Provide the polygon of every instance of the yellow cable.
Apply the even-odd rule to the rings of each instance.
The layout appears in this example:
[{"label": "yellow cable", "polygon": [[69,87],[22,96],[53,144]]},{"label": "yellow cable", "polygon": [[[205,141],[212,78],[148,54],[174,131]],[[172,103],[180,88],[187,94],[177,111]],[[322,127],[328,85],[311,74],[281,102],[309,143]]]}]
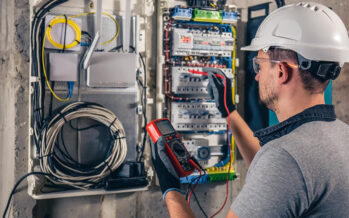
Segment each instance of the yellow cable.
[{"label": "yellow cable", "polygon": [[[53,40],[51,35],[51,31],[52,27],[57,24],[60,23],[65,23],[65,19],[64,16],[60,15],[54,18],[49,24],[47,28],[50,29],[47,33],[47,37],[51,44],[57,48],[63,49],[64,45],[58,43]],[[81,31],[79,27],[73,20],[69,19],[67,19],[67,24],[71,26],[75,32],[76,36],[76,38],[73,42],[68,45],[65,46],[66,50],[72,48],[78,44],[79,42],[80,44],[81,36]],[[115,22],[117,29],[116,33],[113,37],[113,38],[105,42],[101,43],[101,45],[105,45],[112,42],[117,39],[118,35],[119,35],[120,29],[118,21],[111,15],[105,12],[101,12],[110,18]],[[69,16],[68,18],[76,18],[82,16],[86,16],[91,14],[95,14],[97,12],[89,12],[87,13],[82,13],[77,15]]]},{"label": "yellow cable", "polygon": [[235,76],[236,71],[235,73],[236,68],[235,70],[236,64],[236,30],[234,26],[232,24],[231,26],[233,34],[234,43],[233,44],[233,52],[232,57],[233,55],[232,68],[233,73]]},{"label": "yellow cable", "polygon": [[[234,44],[233,42],[232,63],[232,72],[234,76],[233,86],[232,89],[232,95],[234,105],[236,102],[235,96],[236,86],[236,30],[234,26],[232,24],[231,26],[233,34]],[[234,162],[235,144],[235,140],[232,134],[231,136],[231,164],[235,163]]]},{"label": "yellow cable", "polygon": [[[119,24],[117,20],[111,15],[105,12],[103,12],[101,13],[107,16],[112,19],[115,23],[117,28],[117,31],[113,38],[105,42],[101,43],[101,45],[105,45],[112,42],[112,41],[116,40],[119,34],[120,30]],[[97,13],[95,12],[88,12],[86,13],[82,13],[77,15],[69,16],[70,18],[74,18],[82,16],[85,16]]]},{"label": "yellow cable", "polygon": [[50,91],[55,98],[60,101],[64,102],[69,100],[69,98],[67,98],[63,99],[56,95],[52,88],[51,87],[51,86],[48,79],[45,67],[45,58],[44,54],[45,42],[47,33],[49,30],[49,28],[47,28],[44,35],[42,47],[42,65],[45,78],[46,82],[47,85]]},{"label": "yellow cable", "polygon": [[[81,39],[81,31],[79,27],[75,22],[70,19],[62,18],[58,18],[58,16],[51,20],[51,21],[48,26],[46,31],[47,35],[47,37],[50,43],[57,48],[64,49],[69,49],[74,47],[80,43]],[[70,26],[72,27],[72,28],[75,32],[76,37],[74,41],[71,43],[67,45],[60,44],[56,42],[52,39],[51,32],[52,29],[54,25],[58,24],[61,23],[66,23]]]},{"label": "yellow cable", "polygon": [[[64,45],[58,43],[53,40],[51,34],[51,30],[53,26],[59,23],[65,23],[66,21],[65,17],[61,15],[54,17],[50,23],[48,27],[46,28],[43,40],[42,49],[42,65],[46,83],[50,91],[55,98],[60,101],[64,102],[69,100],[69,98],[62,99],[54,92],[49,82],[46,71],[45,62],[45,51],[44,53],[46,37],[48,37],[48,39],[52,45],[58,48],[63,49]],[[67,23],[67,24],[71,26],[75,32],[76,34],[76,39],[71,43],[65,46],[66,49],[69,49],[75,46],[80,42],[81,38],[81,31],[79,27],[75,22],[68,18]],[[119,33],[120,30],[118,21],[111,15],[107,13],[103,12],[103,14],[111,18],[115,23],[117,27],[117,31],[115,35],[111,40],[101,43],[103,45],[107,44],[113,41],[118,37]],[[94,12],[87,12],[89,13],[84,13],[76,15],[70,16],[68,17],[70,18],[74,18],[87,15],[94,14],[96,13]]]}]

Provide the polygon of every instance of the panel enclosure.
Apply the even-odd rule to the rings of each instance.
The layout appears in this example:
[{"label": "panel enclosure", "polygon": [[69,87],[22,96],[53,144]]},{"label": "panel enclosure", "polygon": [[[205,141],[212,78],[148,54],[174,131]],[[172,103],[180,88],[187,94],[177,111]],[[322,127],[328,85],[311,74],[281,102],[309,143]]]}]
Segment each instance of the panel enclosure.
[{"label": "panel enclosure", "polygon": [[[101,9],[101,22],[97,29],[96,19],[99,9],[96,1],[90,4],[82,0],[55,0],[51,1],[30,1],[32,20],[30,90],[29,103],[30,118],[29,157],[28,172],[46,173],[47,174],[28,177],[28,194],[36,199],[42,199],[142,191],[147,190],[153,177],[148,161],[143,156],[142,150],[145,146],[144,133],[146,106],[145,102],[146,92],[145,70],[144,13],[131,15],[132,6],[129,13],[124,12],[128,10],[124,1],[116,3],[111,0],[104,0]],[[98,28],[100,32],[100,39],[94,51],[88,69],[83,69],[83,63]],[[79,180],[80,175],[87,177],[96,174],[96,180]],[[69,174],[71,179],[61,179],[66,177],[59,177],[58,172],[65,176]],[[129,49],[124,50],[122,45],[129,42]],[[78,102],[85,102],[81,106],[73,107]],[[89,113],[91,107],[99,109]],[[52,152],[45,153],[51,145]],[[143,38],[138,37],[143,32]],[[75,108],[70,110],[66,107]]]},{"label": "panel enclosure", "polygon": [[206,170],[209,174],[199,178],[199,171],[185,178],[181,178],[181,183],[207,183],[219,180],[226,180],[228,173],[231,180],[235,179],[235,173],[232,160],[234,156],[234,140],[229,134],[225,119],[221,115],[208,92],[208,78],[204,71],[208,68],[218,69],[232,81],[232,98],[234,102],[237,96],[236,89],[236,38],[238,14],[236,9],[224,7],[214,7],[210,5],[194,7],[188,6],[186,2],[174,1],[160,1],[158,5],[158,27],[163,27],[158,30],[157,98],[156,107],[157,118],[165,117],[170,119],[173,125],[181,134],[188,151],[193,155]]}]

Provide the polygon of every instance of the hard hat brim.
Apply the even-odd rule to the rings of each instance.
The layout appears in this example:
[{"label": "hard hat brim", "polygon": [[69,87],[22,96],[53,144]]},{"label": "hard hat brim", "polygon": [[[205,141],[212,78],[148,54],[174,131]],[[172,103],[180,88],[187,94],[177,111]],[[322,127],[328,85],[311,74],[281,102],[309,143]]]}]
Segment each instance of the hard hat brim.
[{"label": "hard hat brim", "polygon": [[256,45],[249,45],[247,46],[241,47],[241,50],[246,51],[258,51],[264,48],[262,47],[264,46]]}]

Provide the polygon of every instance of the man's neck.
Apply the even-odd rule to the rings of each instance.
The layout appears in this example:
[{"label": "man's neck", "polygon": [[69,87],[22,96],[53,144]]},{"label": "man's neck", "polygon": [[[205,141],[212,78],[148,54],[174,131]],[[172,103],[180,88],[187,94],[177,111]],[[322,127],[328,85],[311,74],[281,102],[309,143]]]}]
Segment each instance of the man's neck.
[{"label": "man's neck", "polygon": [[294,95],[288,98],[282,98],[286,100],[282,101],[279,101],[277,106],[277,110],[275,112],[277,116],[279,121],[281,122],[305,110],[306,109],[316,105],[323,104],[325,103],[324,98],[324,93],[320,93],[322,94],[317,94],[307,95],[305,94],[300,96]]}]

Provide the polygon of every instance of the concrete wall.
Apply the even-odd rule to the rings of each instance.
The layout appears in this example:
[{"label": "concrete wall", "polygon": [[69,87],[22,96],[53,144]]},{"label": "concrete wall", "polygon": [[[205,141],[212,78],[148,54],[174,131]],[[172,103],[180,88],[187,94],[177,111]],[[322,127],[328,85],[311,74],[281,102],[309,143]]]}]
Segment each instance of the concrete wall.
[{"label": "concrete wall", "polygon": [[[0,108],[0,211],[1,215],[8,197],[14,183],[27,171],[27,136],[28,114],[27,110],[29,53],[29,7],[28,0],[1,0],[0,5],[0,96],[1,101]],[[71,198],[35,201],[26,194],[26,184],[22,184],[14,198],[11,215],[15,217],[103,217],[167,217],[168,215],[164,202],[161,198],[161,193],[157,187],[153,187],[147,192]],[[349,124],[348,110],[349,106],[347,94],[349,90],[349,69],[346,64],[340,77],[333,83],[333,97],[338,117]],[[206,212],[211,215],[216,211],[224,200],[225,192],[225,186],[224,182],[199,186],[196,191]],[[240,175],[239,179],[230,183],[230,193],[226,208],[219,217],[224,217],[233,199],[237,196],[243,185],[247,169],[242,160],[238,159],[236,163],[236,170]],[[321,0],[320,2],[325,3],[333,8],[342,18],[349,29],[349,16],[346,12],[349,8],[349,1]],[[237,1],[241,7],[267,2],[263,0],[250,0],[246,1]],[[155,76],[155,58],[150,58],[150,73]],[[194,201],[192,207],[196,216],[203,217]],[[156,22],[154,15],[149,20],[149,26],[155,30]],[[244,43],[243,34],[240,33],[239,45]],[[240,68],[239,72],[243,80],[243,69]],[[289,3],[299,1],[285,1]]]}]

